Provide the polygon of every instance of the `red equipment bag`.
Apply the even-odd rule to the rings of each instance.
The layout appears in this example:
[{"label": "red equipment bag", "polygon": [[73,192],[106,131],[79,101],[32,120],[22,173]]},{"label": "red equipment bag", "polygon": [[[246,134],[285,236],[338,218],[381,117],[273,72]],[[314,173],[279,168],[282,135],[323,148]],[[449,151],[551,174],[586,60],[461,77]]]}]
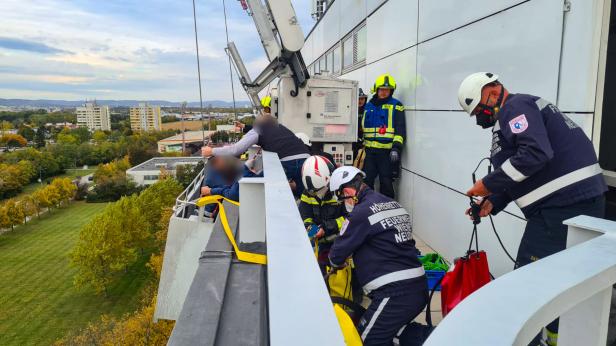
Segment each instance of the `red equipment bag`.
[{"label": "red equipment bag", "polygon": [[459,303],[468,296],[491,280],[487,258],[485,251],[470,251],[466,256],[455,260],[453,270],[446,273],[442,280],[441,287],[441,295],[442,313],[443,317],[447,314]]}]

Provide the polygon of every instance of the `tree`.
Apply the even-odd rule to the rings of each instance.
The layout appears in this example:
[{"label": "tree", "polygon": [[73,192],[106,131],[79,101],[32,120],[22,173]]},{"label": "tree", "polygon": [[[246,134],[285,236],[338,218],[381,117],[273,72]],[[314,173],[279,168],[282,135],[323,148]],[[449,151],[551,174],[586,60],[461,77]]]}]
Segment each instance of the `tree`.
[{"label": "tree", "polygon": [[147,222],[138,205],[136,196],[123,197],[120,201],[108,205],[102,213],[96,216],[81,230],[78,242],[71,253],[71,262],[78,270],[75,280],[76,287],[91,286],[98,293],[107,294],[108,287],[113,284],[128,267],[135,263],[139,256],[139,250],[147,247],[147,242],[151,237],[147,230]]},{"label": "tree", "polygon": [[87,142],[91,139],[91,134],[87,127],[77,127],[77,128],[70,130],[70,134],[76,138],[77,139],[77,143],[82,143]]},{"label": "tree", "polygon": [[59,198],[58,196],[59,203],[66,202],[73,198],[76,190],[77,189],[74,183],[68,178],[57,178],[52,181],[52,183],[48,186],[57,188]]},{"label": "tree", "polygon": [[30,126],[24,125],[23,124],[19,127],[18,134],[27,139],[27,141],[33,141],[35,138],[36,133],[35,132]]},{"label": "tree", "polygon": [[27,145],[27,141],[23,136],[16,134],[6,134],[1,137],[0,138],[0,145],[10,147],[8,148],[24,147]]},{"label": "tree", "polygon": [[60,144],[76,144],[78,143],[78,139],[67,131],[63,131],[57,135],[57,142]]},{"label": "tree", "polygon": [[42,126],[39,126],[36,132],[35,139],[35,144],[37,148],[41,148],[45,147],[46,143],[47,134],[47,130],[44,125],[40,125]]},{"label": "tree", "polygon": [[0,229],[5,229],[12,226],[8,211],[8,210],[5,205],[0,205]]},{"label": "tree", "polygon": [[[38,218],[39,216],[40,218],[40,207],[32,194],[30,194],[25,196],[19,201],[22,203],[24,212],[25,218],[30,217],[31,217],[36,214]],[[24,222],[26,221],[25,219]]]},{"label": "tree", "polygon": [[13,226],[21,224],[24,220],[24,213],[23,206],[14,199],[8,199],[4,204],[4,208],[6,208],[7,213],[9,222],[12,230],[15,227]]},{"label": "tree", "polygon": [[93,133],[92,137],[96,143],[100,143],[99,144],[107,140],[107,135],[105,132],[98,130]]},{"label": "tree", "polygon": [[197,165],[176,165],[176,174],[175,178],[185,189],[193,181],[198,174],[204,167],[204,162],[200,161]]}]

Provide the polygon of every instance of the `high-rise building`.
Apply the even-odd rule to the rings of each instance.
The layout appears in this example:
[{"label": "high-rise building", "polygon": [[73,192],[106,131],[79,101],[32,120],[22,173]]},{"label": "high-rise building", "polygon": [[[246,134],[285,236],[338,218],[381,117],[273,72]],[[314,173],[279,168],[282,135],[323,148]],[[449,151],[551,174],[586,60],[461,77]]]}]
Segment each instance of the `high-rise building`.
[{"label": "high-rise building", "polygon": [[110,117],[110,112],[108,106],[101,106],[96,104],[96,102],[88,102],[82,107],[77,107],[76,111],[77,119],[77,125],[80,126],[87,127],[90,131],[101,130],[105,131],[107,130],[111,130]]},{"label": "high-rise building", "polygon": [[145,131],[160,130],[162,121],[161,118],[161,111],[160,106],[151,106],[146,103],[140,103],[138,107],[130,107],[130,117],[131,129],[134,131]]}]

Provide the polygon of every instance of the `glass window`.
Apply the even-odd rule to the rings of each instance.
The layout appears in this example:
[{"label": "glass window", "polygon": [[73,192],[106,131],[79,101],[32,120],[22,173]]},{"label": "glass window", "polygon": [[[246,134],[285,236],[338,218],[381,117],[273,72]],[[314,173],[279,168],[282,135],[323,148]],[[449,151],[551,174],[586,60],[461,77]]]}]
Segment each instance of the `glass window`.
[{"label": "glass window", "polygon": [[321,73],[327,71],[327,64],[325,55],[321,57],[320,62],[320,69]]},{"label": "glass window", "polygon": [[356,40],[357,38],[356,47],[356,56],[355,63],[365,61],[366,57],[367,45],[367,41],[366,26],[364,26],[358,30],[356,34]]},{"label": "glass window", "polygon": [[312,67],[312,71],[313,75],[317,73],[318,71],[318,62],[314,62],[316,63],[313,63]]},{"label": "glass window", "polygon": [[341,61],[342,63],[341,48],[339,44],[338,46],[334,48],[333,55],[333,73],[340,73],[341,71]]},{"label": "glass window", "polygon": [[343,65],[342,63],[343,68],[350,67],[353,63],[353,35],[351,35],[343,41],[342,50],[343,48]]},{"label": "glass window", "polygon": [[333,69],[334,64],[333,63],[333,51],[329,51],[331,52],[327,53],[327,62],[328,70],[329,74],[332,74],[334,72]]}]

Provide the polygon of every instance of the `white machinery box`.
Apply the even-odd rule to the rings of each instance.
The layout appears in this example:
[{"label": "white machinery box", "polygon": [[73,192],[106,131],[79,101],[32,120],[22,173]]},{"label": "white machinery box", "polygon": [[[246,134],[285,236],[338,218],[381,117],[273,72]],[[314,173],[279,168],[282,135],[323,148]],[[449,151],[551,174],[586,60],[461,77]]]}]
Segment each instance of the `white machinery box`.
[{"label": "white machinery box", "polygon": [[303,132],[310,136],[312,142],[326,142],[349,143],[357,141],[358,111],[358,85],[356,81],[336,79],[318,76],[311,77],[304,88],[299,89],[297,97],[291,96],[291,92],[296,90],[293,78],[284,76],[280,80],[276,91],[277,95],[272,104],[272,113],[279,118],[280,123],[286,126],[294,132]]}]

